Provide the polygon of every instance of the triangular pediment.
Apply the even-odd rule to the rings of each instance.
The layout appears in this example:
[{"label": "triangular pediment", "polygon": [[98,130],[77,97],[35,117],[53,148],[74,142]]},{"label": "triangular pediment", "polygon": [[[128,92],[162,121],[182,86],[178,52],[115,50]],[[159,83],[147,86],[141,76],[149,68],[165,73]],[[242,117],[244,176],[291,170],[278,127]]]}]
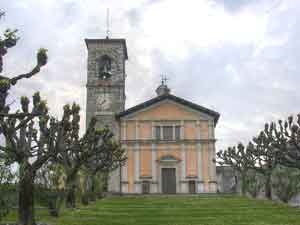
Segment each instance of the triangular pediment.
[{"label": "triangular pediment", "polygon": [[148,120],[197,120],[201,119],[217,121],[219,117],[219,113],[213,111],[201,106],[177,97],[172,95],[162,95],[164,96],[159,96],[155,98],[148,101],[126,110],[118,115],[119,118],[129,119]]}]

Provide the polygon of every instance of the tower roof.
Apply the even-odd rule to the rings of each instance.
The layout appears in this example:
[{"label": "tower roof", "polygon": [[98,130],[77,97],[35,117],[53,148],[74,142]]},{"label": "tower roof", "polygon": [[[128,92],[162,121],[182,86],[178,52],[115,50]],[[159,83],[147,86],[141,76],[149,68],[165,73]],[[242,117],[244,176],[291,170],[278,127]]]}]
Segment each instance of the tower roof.
[{"label": "tower roof", "polygon": [[127,48],[126,44],[126,40],[124,39],[117,39],[105,38],[103,39],[85,39],[85,41],[87,48],[89,48],[89,44],[96,43],[101,43],[105,44],[112,43],[121,43],[124,47],[124,53],[126,61],[128,58]]}]

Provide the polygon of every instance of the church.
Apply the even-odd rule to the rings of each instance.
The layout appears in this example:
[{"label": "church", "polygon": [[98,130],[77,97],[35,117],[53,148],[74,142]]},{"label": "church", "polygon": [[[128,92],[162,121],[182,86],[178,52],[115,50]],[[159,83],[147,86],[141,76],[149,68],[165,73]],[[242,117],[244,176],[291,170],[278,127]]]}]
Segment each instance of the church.
[{"label": "church", "polygon": [[214,161],[215,155],[215,130],[220,114],[212,110],[174,95],[163,80],[156,90],[156,97],[125,110],[125,99],[126,61],[128,57],[125,39],[117,39],[106,38],[102,39],[85,39],[88,52],[87,67],[87,81],[86,122],[90,120],[92,116],[97,116],[99,126],[109,126],[126,151],[127,161],[122,167],[111,172],[108,183],[108,192],[131,194],[142,194],[159,193],[168,194],[191,193],[216,193],[217,187],[216,166]]}]

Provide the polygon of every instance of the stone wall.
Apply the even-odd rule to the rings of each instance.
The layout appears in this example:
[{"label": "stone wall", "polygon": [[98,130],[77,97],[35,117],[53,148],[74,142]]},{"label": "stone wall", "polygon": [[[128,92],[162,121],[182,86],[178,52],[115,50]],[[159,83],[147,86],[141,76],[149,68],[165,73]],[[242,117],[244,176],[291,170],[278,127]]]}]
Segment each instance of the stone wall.
[{"label": "stone wall", "polygon": [[[97,39],[91,40],[87,39],[86,42],[88,50],[87,75],[87,83],[86,120],[87,126],[93,116],[97,116],[97,127],[102,127],[107,126],[114,132],[116,140],[119,140],[119,125],[115,118],[116,114],[124,110],[125,106],[125,61],[127,56],[125,40],[121,39]],[[110,79],[100,79],[99,72],[99,65],[98,61],[105,55],[111,59],[111,69],[110,71],[112,75]],[[110,174],[108,184],[108,190],[111,192],[120,192],[120,174],[119,169],[117,169]],[[104,99],[105,108],[101,106],[99,99]]]}]

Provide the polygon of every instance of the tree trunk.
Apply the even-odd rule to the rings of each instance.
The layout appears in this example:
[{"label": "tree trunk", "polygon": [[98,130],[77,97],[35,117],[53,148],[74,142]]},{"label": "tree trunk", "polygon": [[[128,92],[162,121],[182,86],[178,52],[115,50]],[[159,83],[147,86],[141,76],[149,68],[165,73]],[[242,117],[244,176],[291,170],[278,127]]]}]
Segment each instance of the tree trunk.
[{"label": "tree trunk", "polygon": [[35,225],[34,210],[34,173],[32,172],[30,167],[28,166],[21,165],[20,167],[20,171],[19,192],[19,204],[18,215],[19,225]]},{"label": "tree trunk", "polygon": [[242,172],[240,173],[241,175],[241,191],[243,196],[245,196],[247,191],[246,178],[246,172]]},{"label": "tree trunk", "polygon": [[265,196],[266,198],[271,200],[272,198],[272,194],[271,179],[271,175],[268,174],[266,177],[265,190]]},{"label": "tree trunk", "polygon": [[66,186],[66,207],[69,208],[75,208],[76,206],[76,175],[78,174],[72,171],[71,173],[67,173]]}]

